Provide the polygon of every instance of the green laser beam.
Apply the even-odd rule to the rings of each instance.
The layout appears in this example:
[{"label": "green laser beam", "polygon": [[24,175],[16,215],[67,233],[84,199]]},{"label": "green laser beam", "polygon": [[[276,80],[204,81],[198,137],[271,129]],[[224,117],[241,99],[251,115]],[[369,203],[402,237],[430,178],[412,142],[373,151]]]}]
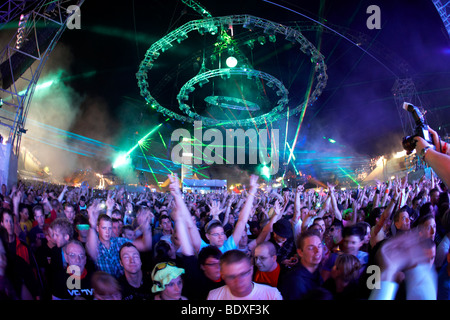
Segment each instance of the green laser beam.
[{"label": "green laser beam", "polygon": [[153,171],[152,167],[150,165],[146,156],[145,155],[143,148],[140,146],[142,154],[144,155],[144,158],[150,170],[150,171],[154,178],[157,183],[158,186],[161,190],[161,185],[160,187],[159,182],[156,177],[156,176]]}]

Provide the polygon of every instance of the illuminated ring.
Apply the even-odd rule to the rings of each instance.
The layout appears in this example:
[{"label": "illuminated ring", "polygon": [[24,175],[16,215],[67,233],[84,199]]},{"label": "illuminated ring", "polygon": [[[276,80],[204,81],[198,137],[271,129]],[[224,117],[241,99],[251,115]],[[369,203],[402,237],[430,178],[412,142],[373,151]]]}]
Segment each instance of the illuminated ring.
[{"label": "illuminated ring", "polygon": [[[197,31],[202,35],[205,33],[216,34],[223,26],[238,25],[250,30],[262,29],[270,38],[277,34],[284,36],[286,40],[300,45],[300,50],[311,57],[311,61],[314,65],[316,85],[310,94],[306,95],[308,98],[290,110],[291,114],[294,115],[302,111],[307,106],[312,106],[321,94],[326,85],[328,77],[326,73],[326,66],[324,56],[304,37],[300,31],[287,26],[257,17],[248,15],[234,15],[232,16],[216,17],[199,20],[193,20],[174,30],[153,44],[147,51],[143,61],[142,61],[136,74],[141,95],[145,98],[146,102],[159,112],[164,114],[170,117],[181,121],[192,122],[200,118],[209,119],[207,122],[213,125],[219,123],[212,119],[197,115],[197,117],[187,117],[176,113],[162,106],[153,98],[148,89],[149,84],[147,80],[148,76],[148,72],[153,66],[160,54],[187,39],[190,32]],[[259,117],[259,123],[266,121],[276,121],[286,116],[281,112],[276,113],[270,112],[267,114]],[[246,119],[242,120],[238,120],[238,125],[245,126],[255,125],[255,119]],[[196,116],[190,112],[189,107],[182,103],[180,109],[186,111],[189,116]]]},{"label": "illuminated ring", "polygon": [[[208,71],[200,74],[186,82],[180,90],[180,92],[177,97],[181,110],[190,117],[206,125],[235,126],[247,126],[264,124],[267,119],[272,119],[284,109],[288,102],[288,91],[282,83],[282,82],[270,75],[261,71],[244,68],[222,68]],[[277,106],[267,113],[253,118],[248,119],[218,120],[207,117],[205,117],[191,111],[189,105],[185,103],[189,98],[189,94],[195,90],[195,85],[198,84],[201,86],[208,82],[212,78],[216,77],[229,78],[235,75],[245,75],[248,79],[257,78],[266,80],[267,87],[277,89],[276,94],[281,97],[278,101]]]},{"label": "illuminated ring", "polygon": [[236,110],[245,111],[256,111],[260,110],[259,105],[250,101],[245,100],[237,98],[225,96],[209,96],[204,99],[208,104],[222,108],[232,109]]}]

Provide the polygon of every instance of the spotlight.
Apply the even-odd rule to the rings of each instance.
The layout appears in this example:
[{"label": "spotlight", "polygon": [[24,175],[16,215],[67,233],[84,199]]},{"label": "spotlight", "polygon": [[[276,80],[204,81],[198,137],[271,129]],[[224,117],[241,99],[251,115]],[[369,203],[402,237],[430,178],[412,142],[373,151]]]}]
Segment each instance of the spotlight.
[{"label": "spotlight", "polygon": [[264,36],[259,36],[258,39],[258,41],[260,45],[264,45],[266,42],[266,40]]},{"label": "spotlight", "polygon": [[231,56],[226,59],[226,65],[230,68],[234,68],[237,64],[238,62],[236,58],[232,56]]}]

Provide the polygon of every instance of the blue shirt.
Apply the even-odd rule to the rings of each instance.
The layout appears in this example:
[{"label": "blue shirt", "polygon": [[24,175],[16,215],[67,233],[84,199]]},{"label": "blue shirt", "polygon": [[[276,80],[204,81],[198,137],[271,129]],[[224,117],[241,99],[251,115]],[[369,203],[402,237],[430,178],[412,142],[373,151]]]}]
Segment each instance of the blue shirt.
[{"label": "blue shirt", "polygon": [[[224,253],[229,250],[236,249],[237,249],[237,246],[232,235],[224,242],[224,243],[222,247],[219,248],[219,250],[223,253]],[[202,238],[201,243],[200,250],[205,247],[209,246],[211,244],[206,243]]]},{"label": "blue shirt", "polygon": [[123,268],[120,263],[120,259],[119,252],[120,248],[123,244],[127,242],[131,242],[131,240],[123,237],[112,237],[110,240],[110,246],[108,250],[103,244],[99,241],[98,256],[96,264],[99,270],[104,271],[111,274],[117,278],[119,278],[123,273]]},{"label": "blue shirt", "polygon": [[308,293],[323,285],[323,280],[321,276],[318,268],[312,273],[307,269],[300,263],[295,266],[285,274],[279,278],[278,287],[279,290],[285,301],[286,300],[300,300],[304,298]]}]

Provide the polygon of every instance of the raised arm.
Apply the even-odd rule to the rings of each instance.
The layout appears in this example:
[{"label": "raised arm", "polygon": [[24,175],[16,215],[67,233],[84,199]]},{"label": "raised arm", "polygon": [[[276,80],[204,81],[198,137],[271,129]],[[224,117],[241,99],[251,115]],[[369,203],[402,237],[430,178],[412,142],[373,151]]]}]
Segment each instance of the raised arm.
[{"label": "raised arm", "polygon": [[139,251],[144,252],[152,250],[152,229],[150,223],[153,215],[148,207],[141,207],[136,217],[138,224],[138,228],[142,231],[142,236],[134,240],[133,243]]},{"label": "raised arm", "polygon": [[376,236],[379,232],[383,226],[386,221],[390,219],[391,216],[399,198],[399,192],[398,187],[395,192],[393,197],[384,211],[379,220],[376,224],[373,230],[373,235],[372,233],[371,237],[376,237]]},{"label": "raised arm", "polygon": [[328,184],[329,192],[330,192],[331,204],[331,209],[333,212],[336,219],[342,221],[342,214],[339,209],[338,206],[335,193],[335,186],[330,184]]},{"label": "raised arm", "polygon": [[175,202],[176,214],[175,219],[177,219],[176,223],[177,227],[176,228],[178,233],[178,227],[182,227],[181,233],[177,236],[181,236],[180,241],[183,242],[183,240],[190,243],[186,243],[182,246],[183,254],[189,256],[199,252],[201,245],[201,238],[200,233],[197,227],[191,217],[191,215],[181,195],[181,191],[179,187],[179,180],[176,174],[173,176],[169,175],[170,183],[169,188]]},{"label": "raised arm", "polygon": [[245,227],[252,211],[253,202],[255,197],[258,190],[259,185],[257,183],[259,177],[255,175],[251,175],[250,180],[248,193],[246,201],[239,215],[239,217],[232,234],[234,240],[237,246],[239,242],[245,229]]},{"label": "raised arm", "polygon": [[63,189],[59,195],[58,198],[58,200],[61,204],[63,200],[65,195],[68,190],[68,189],[67,185],[64,185]]},{"label": "raised arm", "polygon": [[91,205],[87,208],[90,227],[87,238],[86,246],[86,250],[89,255],[94,262],[97,262],[98,256],[98,248],[99,240],[97,232],[97,223],[100,210],[100,203],[98,199],[95,199]]},{"label": "raised arm", "polygon": [[272,232],[274,223],[276,223],[282,216],[282,209],[278,201],[276,201],[273,208],[273,213],[269,221],[263,228],[256,239],[256,245],[258,245],[265,241],[269,239],[270,233]]},{"label": "raised arm", "polygon": [[433,268],[429,267],[429,260],[427,252],[426,254],[427,246],[416,230],[392,238],[386,241],[377,252],[376,258],[377,264],[381,269],[379,288],[372,290],[369,300],[394,300],[398,289],[398,284],[395,282],[396,274],[402,271],[405,275],[406,295],[406,300],[436,300],[437,292],[437,276]]},{"label": "raised arm", "polygon": [[301,210],[302,206],[301,201],[301,195],[304,189],[304,186],[302,185],[298,185],[300,186],[297,186],[295,194],[294,209],[294,215],[291,223],[295,225],[300,219],[301,221]]}]

